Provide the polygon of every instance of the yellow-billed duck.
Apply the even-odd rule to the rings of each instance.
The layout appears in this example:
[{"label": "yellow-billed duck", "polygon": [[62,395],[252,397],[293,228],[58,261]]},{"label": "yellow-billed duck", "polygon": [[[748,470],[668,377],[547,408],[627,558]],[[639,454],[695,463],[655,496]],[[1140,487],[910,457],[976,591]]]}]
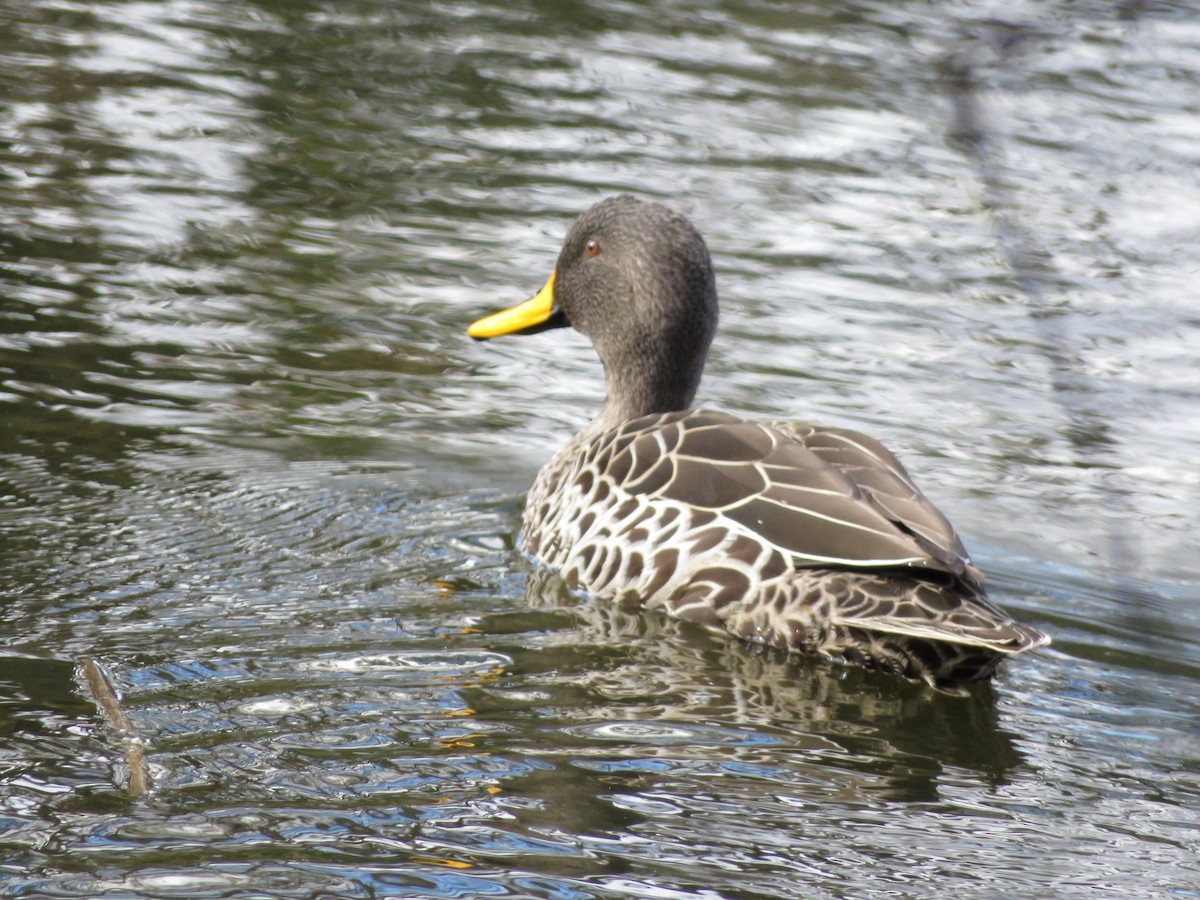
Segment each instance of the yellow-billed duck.
[{"label": "yellow-billed duck", "polygon": [[530,334],[570,325],[591,339],[604,367],[609,393],[597,417],[541,469],[528,495],[522,535],[524,551],[560,572],[567,586],[635,608],[659,609],[748,641],[815,653],[945,687],[990,676],[1004,657],[1048,643],[1048,636],[1009,617],[986,598],[982,580],[950,523],[921,493],[896,457],[872,437],[803,421],[750,421],[717,411],[691,408],[718,320],[714,273],[704,240],[685,217],[661,205],[623,195],[602,200],[578,217],[570,228],[550,279],[530,301],[472,323],[468,334],[480,340],[507,334]]}]

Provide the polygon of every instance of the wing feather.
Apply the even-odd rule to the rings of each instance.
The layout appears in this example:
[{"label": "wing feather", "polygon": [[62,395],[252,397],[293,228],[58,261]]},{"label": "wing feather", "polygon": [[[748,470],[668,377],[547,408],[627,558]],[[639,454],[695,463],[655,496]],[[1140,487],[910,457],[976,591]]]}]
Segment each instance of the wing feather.
[{"label": "wing feather", "polygon": [[[800,422],[748,422],[720,412],[698,410],[642,418],[622,426],[622,446],[603,466],[621,488],[633,494],[646,493],[717,513],[784,551],[801,567],[912,568],[940,572],[977,584],[981,581],[951,525],[918,489],[898,459],[878,441],[855,432]],[[670,477],[645,477],[670,471]],[[669,456],[671,467],[658,467]]]}]

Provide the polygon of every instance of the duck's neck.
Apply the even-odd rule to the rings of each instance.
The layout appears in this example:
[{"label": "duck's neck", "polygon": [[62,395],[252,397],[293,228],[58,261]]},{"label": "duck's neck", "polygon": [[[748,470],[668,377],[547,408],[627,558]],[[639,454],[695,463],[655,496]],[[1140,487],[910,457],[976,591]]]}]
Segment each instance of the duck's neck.
[{"label": "duck's neck", "polygon": [[684,410],[691,406],[698,388],[704,359],[693,361],[677,359],[652,359],[642,356],[627,365],[605,365],[608,394],[589,431],[606,431],[632,419],[642,416]]}]

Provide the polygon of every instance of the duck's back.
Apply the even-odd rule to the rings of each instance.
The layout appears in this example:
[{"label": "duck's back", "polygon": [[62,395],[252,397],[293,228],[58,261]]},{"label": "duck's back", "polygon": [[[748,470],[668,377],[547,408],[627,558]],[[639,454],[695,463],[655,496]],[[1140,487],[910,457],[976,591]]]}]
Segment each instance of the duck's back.
[{"label": "duck's back", "polygon": [[981,581],[951,525],[916,487],[898,460],[878,442],[859,433],[802,422],[750,422],[720,412],[694,410],[637,418],[604,433],[583,432],[543,469],[529,494],[524,533],[526,551],[559,570],[569,586],[633,606],[655,607],[751,641],[817,652],[939,684],[987,676],[1004,656],[1048,641],[1040,632],[1014,622],[985,599]]}]

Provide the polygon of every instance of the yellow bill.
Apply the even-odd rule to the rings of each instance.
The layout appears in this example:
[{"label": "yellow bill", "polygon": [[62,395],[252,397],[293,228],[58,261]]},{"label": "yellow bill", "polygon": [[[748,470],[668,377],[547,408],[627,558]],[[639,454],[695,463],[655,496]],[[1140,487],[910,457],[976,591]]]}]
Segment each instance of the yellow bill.
[{"label": "yellow bill", "polygon": [[556,272],[552,272],[545,285],[531,298],[511,308],[480,319],[470,325],[467,332],[473,339],[480,340],[516,333],[528,334],[568,324],[560,312],[554,309],[554,287]]}]

